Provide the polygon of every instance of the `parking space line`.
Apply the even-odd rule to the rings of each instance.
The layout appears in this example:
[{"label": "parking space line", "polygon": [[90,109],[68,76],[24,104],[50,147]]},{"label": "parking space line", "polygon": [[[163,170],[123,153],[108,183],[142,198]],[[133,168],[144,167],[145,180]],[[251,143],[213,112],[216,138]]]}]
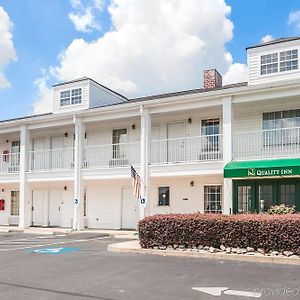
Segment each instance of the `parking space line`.
[{"label": "parking space line", "polygon": [[53,238],[56,236],[42,236],[38,237],[32,237],[27,239],[21,238],[23,239],[8,239],[0,240],[0,246],[3,243],[10,242],[14,242],[29,241],[35,239],[49,238]]},{"label": "parking space line", "polygon": [[30,249],[34,248],[38,248],[47,246],[58,245],[76,243],[90,241],[95,240],[99,240],[111,238],[108,236],[106,237],[101,237],[89,239],[82,239],[65,241],[49,243],[44,244],[34,245],[24,247],[5,249],[0,249],[0,252],[6,252],[20,250]]}]

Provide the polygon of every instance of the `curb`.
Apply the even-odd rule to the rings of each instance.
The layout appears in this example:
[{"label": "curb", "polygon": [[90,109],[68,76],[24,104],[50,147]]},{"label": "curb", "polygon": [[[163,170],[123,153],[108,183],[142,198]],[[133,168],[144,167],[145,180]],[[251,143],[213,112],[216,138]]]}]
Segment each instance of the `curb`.
[{"label": "curb", "polygon": [[199,252],[185,251],[165,250],[143,249],[139,246],[139,241],[127,241],[108,245],[107,249],[109,252],[126,253],[135,253],[156,255],[165,256],[202,258],[220,260],[224,260],[244,262],[263,263],[275,264],[296,265],[300,265],[300,258],[274,257],[263,256],[255,255],[251,256],[242,254],[233,254],[215,253]]}]

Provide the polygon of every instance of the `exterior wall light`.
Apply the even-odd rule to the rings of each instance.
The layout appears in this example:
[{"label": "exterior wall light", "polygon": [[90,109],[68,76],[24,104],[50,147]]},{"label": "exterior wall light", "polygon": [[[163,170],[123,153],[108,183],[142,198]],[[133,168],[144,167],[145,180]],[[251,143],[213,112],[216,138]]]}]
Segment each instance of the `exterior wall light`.
[{"label": "exterior wall light", "polygon": [[191,187],[194,187],[194,181],[191,181],[190,184]]},{"label": "exterior wall light", "polygon": [[134,130],[136,129],[136,125],[134,123],[132,126],[133,131]]},{"label": "exterior wall light", "polygon": [[67,190],[67,186],[64,186],[63,190],[64,189],[66,192]]},{"label": "exterior wall light", "polygon": [[68,133],[66,132],[64,135],[64,137],[68,137]]},{"label": "exterior wall light", "polygon": [[191,124],[192,123],[192,119],[190,117],[188,120],[188,124]]}]

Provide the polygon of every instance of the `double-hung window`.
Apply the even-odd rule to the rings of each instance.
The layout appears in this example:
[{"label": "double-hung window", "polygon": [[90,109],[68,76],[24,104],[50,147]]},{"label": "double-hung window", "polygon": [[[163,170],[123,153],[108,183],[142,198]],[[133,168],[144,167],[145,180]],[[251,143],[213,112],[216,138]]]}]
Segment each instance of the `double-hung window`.
[{"label": "double-hung window", "polygon": [[261,75],[269,74],[278,72],[278,53],[271,53],[273,54],[262,55],[261,58]]},{"label": "double-hung window", "polygon": [[71,92],[72,97],[71,98],[71,103],[72,105],[76,104],[80,104],[82,100],[82,89],[80,88],[76,89],[73,89]]},{"label": "double-hung window", "polygon": [[60,107],[73,105],[77,104],[80,104],[82,101],[82,89],[80,88],[76,88],[78,89],[67,90],[60,92]]},{"label": "double-hung window", "polygon": [[280,72],[288,71],[298,69],[298,50],[296,49],[292,50],[286,51],[283,52],[280,52]]},{"label": "double-hung window", "polygon": [[222,213],[222,186],[220,185],[206,185],[208,186],[204,186],[204,211],[210,213]]},{"label": "double-hung window", "polygon": [[66,90],[68,91],[62,91],[60,94],[60,106],[66,106],[70,105],[70,90]]},{"label": "double-hung window", "polygon": [[295,109],[291,110],[288,110],[272,112],[263,113],[263,131],[264,147],[300,144],[299,130],[300,124],[300,109]]}]

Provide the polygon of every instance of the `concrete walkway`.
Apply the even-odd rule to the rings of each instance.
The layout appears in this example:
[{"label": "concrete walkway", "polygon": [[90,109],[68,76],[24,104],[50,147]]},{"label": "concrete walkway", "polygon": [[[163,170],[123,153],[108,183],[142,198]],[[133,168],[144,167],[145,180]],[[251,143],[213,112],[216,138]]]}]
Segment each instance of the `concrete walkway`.
[{"label": "concrete walkway", "polygon": [[132,240],[134,241],[129,241],[118,243],[108,245],[108,251],[112,252],[125,253],[139,253],[156,255],[169,256],[186,257],[203,258],[219,260],[224,260],[239,261],[259,263],[283,264],[289,265],[300,265],[300,258],[283,257],[279,257],[265,256],[259,254],[255,255],[231,254],[222,253],[218,252],[218,253],[201,252],[185,251],[165,250],[143,249],[140,245],[138,240]]},{"label": "concrete walkway", "polygon": [[29,234],[48,235],[67,234],[86,233],[90,233],[107,234],[115,238],[120,239],[138,239],[138,236],[136,231],[132,230],[113,230],[91,229],[84,229],[80,231],[71,231],[73,230],[69,228],[53,227],[55,228],[43,227],[31,227],[23,229],[16,226],[0,226],[0,233],[17,232],[21,232]]}]

